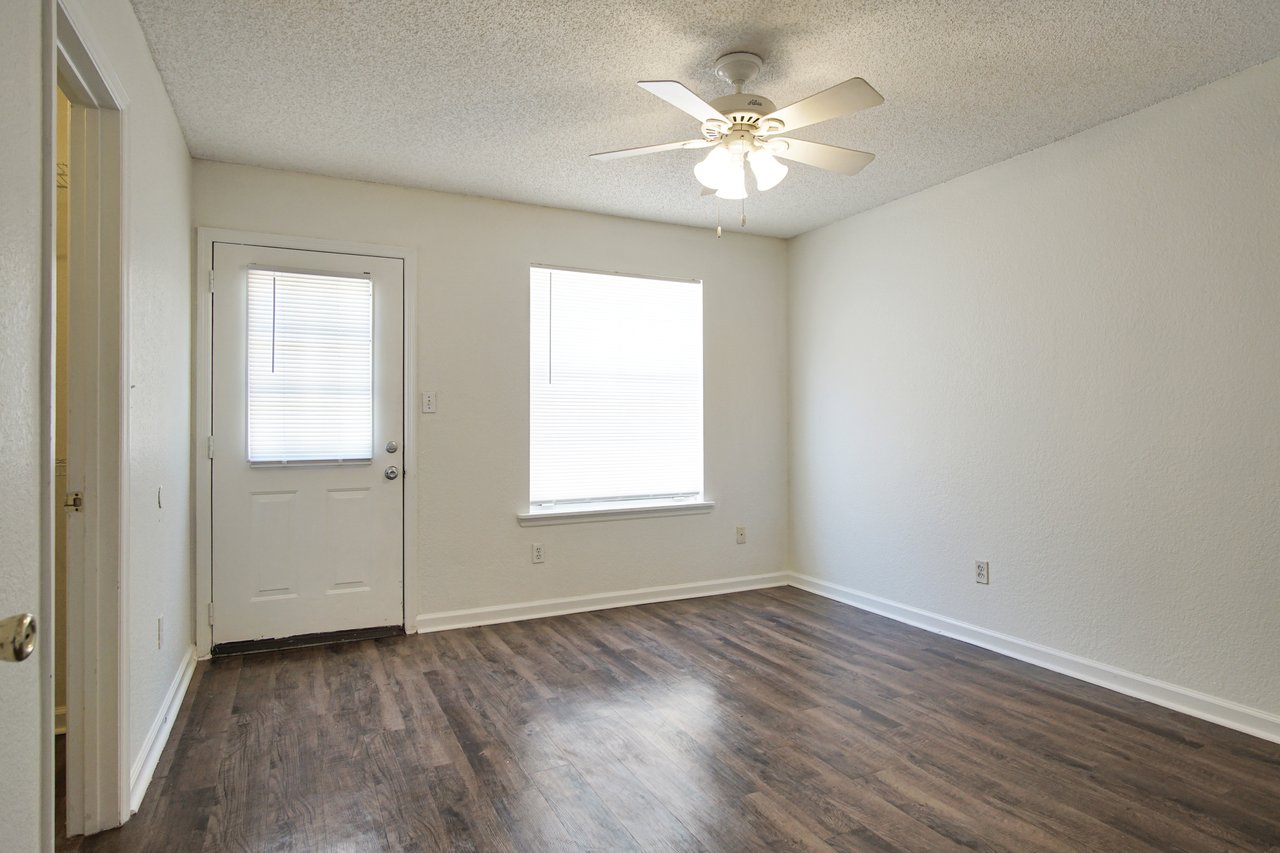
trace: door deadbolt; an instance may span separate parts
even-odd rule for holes
[[[389,480],[395,480],[399,475],[399,471],[397,466],[392,465],[385,468],[384,473],[384,477]]]
[[[31,613],[21,613],[0,620],[0,660],[14,662],[25,661],[35,650],[36,627],[35,620]]]
[[[391,440],[386,443],[385,447],[385,451],[388,453],[393,454],[397,452],[399,448],[397,441]]]

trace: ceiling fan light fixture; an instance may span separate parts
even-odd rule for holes
[[[694,167],[695,176],[700,183],[709,189],[718,190],[732,178],[730,174],[734,167],[733,156],[724,145],[715,145],[705,158]]]
[[[734,200],[745,199],[747,195],[745,176],[745,161],[743,155],[734,155],[730,154],[728,167],[724,172],[725,179],[715,194],[718,198]]]
[[[756,182],[757,189],[762,192],[771,189],[779,184],[788,174],[788,167],[781,163],[768,151],[762,148],[751,151],[746,155]]]

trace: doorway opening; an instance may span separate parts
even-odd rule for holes
[[[417,488],[415,421],[404,406],[415,386],[414,339],[416,252],[400,247],[205,228],[198,229],[199,296],[196,306],[196,438],[207,450],[196,466],[196,654],[225,653],[341,639],[352,632],[415,632],[418,597],[416,584]]]
[[[114,77],[102,69],[75,7],[58,3],[56,25],[56,90],[47,93],[55,108],[56,215],[53,222],[55,271],[45,321],[52,345],[47,353],[46,379],[53,390],[46,439],[56,458],[47,484],[55,498],[45,574],[46,588],[53,590],[54,685],[56,742],[54,775],[56,835],[61,839],[119,826],[129,815],[129,769],[124,756],[128,741],[127,660],[121,652],[127,593],[121,571],[127,552],[124,497],[129,486],[122,448],[127,447],[126,277],[123,272],[123,112],[127,101]]]
[[[310,642],[403,625],[404,433],[404,262],[400,258],[214,242],[212,258],[213,371],[210,458],[213,494],[213,653],[261,648],[261,642]]]
[[[72,493],[67,480],[68,454],[67,442],[69,307],[69,287],[70,143],[69,138],[71,105],[62,89],[57,88],[56,149],[55,291],[54,410],[54,495],[65,501]],[[67,515],[65,507],[54,518],[54,553],[55,705],[55,832],[58,843],[67,837],[66,802],[67,666],[68,633],[67,610]]]

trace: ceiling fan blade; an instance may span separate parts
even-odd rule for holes
[[[786,138],[787,147],[782,151],[782,146],[772,147],[772,142],[770,149],[775,156],[847,175],[854,175],[871,162],[875,155],[865,152],[796,139]]]
[[[715,144],[704,139],[696,139],[684,141],[653,145],[607,152],[597,153],[589,155],[594,159],[601,160],[612,160],[670,150],[704,148]]]
[[[765,117],[781,120],[784,125],[783,133],[882,104],[885,99],[862,78],[853,78],[778,110]]]
[[[681,83],[674,81],[640,81],[638,85],[703,123],[714,118],[728,123],[727,118]]]

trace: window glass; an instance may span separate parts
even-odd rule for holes
[[[530,274],[530,502],[534,504],[696,496],[703,491],[702,283],[533,267]]]
[[[248,459],[252,463],[371,460],[373,447],[372,325],[373,311],[372,281],[366,279],[250,268],[248,275],[247,355],[248,359]]]

